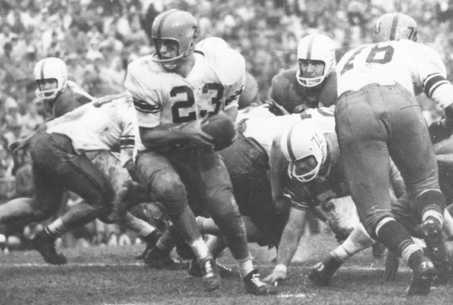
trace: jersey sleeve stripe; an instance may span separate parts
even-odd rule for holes
[[[431,98],[433,94],[438,87],[444,84],[448,84],[449,83],[448,80],[443,80],[445,81],[438,82],[434,85],[433,86],[430,92],[429,98],[430,96]]]
[[[431,74],[425,79],[424,84],[424,91],[427,96],[431,98],[432,94],[437,87],[443,83],[444,83],[448,81],[442,75],[438,74]]]
[[[132,146],[135,144],[135,140],[133,139],[121,139],[120,141],[120,145],[121,147],[128,146],[132,145]]]
[[[135,107],[137,111],[145,113],[156,113],[160,111],[161,107],[160,105],[156,104],[157,105],[152,105],[144,101],[136,99],[133,99],[134,107]]]

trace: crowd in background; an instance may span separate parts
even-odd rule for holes
[[[0,0],[0,202],[17,195],[12,158],[7,149],[8,145],[20,137],[29,134],[34,128],[45,120],[41,102],[35,96],[35,84],[33,78],[33,67],[37,60],[47,56],[58,56],[67,63],[70,78],[87,90],[93,97],[122,91],[122,84],[128,62],[135,58],[152,52],[147,36],[151,22],[158,13],[167,8],[179,8],[189,11],[199,18],[202,37],[221,36],[245,56],[249,72],[257,79],[261,99],[266,99],[272,77],[281,70],[295,65],[297,41],[305,34],[314,31],[322,31],[329,34],[337,42],[338,58],[348,49],[372,40],[374,20],[384,12],[400,11],[411,15],[419,24],[419,39],[435,48],[442,55],[447,66],[449,79],[453,78],[453,22],[453,0],[447,0],[276,0],[178,0]],[[432,105],[422,100],[428,119],[436,113]]]

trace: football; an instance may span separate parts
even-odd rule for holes
[[[201,126],[201,130],[213,138],[214,150],[221,150],[227,147],[232,143],[235,136],[235,129],[233,121],[224,113],[218,113],[220,114],[213,115],[207,118],[202,122]]]

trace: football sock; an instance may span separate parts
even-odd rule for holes
[[[425,211],[424,212],[422,216],[422,222],[424,222],[430,218],[439,223],[440,226],[442,226],[444,221],[443,215],[438,211],[437,210],[429,209]]]
[[[206,244],[202,238],[200,237],[198,238],[196,238],[190,245],[197,259],[202,260],[208,258],[210,255],[209,250]]]
[[[239,269],[240,274],[242,278],[243,278],[255,269],[252,259],[249,254],[245,259],[238,259],[237,261]]]
[[[51,223],[49,225],[45,227],[43,231],[49,236],[53,238],[55,238],[61,235],[65,232],[66,232],[66,229],[61,218],[57,218]]]
[[[402,256],[409,264],[409,259],[413,253],[421,249],[421,247],[415,244],[407,230],[399,223],[395,220],[391,218],[388,218],[381,220],[377,227],[376,234],[379,240],[391,251]]]

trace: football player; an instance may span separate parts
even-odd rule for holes
[[[36,94],[39,99],[44,102],[47,118],[47,120],[58,117],[86,103],[90,102],[94,99],[75,83],[68,79],[68,74],[67,67],[64,61],[59,58],[53,57],[46,57],[36,63],[33,74],[36,84]],[[26,137],[15,142],[10,145],[14,160],[14,172],[23,170],[28,171],[29,166],[24,161],[24,156],[28,155],[28,139],[31,137]]]
[[[273,78],[270,93],[271,102],[283,112],[290,113],[301,112],[307,108],[319,107],[319,105],[328,106],[333,105],[337,96],[335,65],[336,67],[335,46],[334,41],[325,35],[316,33],[308,35],[300,40],[297,50],[297,67],[282,71]]]
[[[247,238],[249,242],[256,242],[261,245],[278,246],[282,232],[286,224],[288,209],[286,203],[277,208],[272,197],[268,172],[270,167],[269,160],[274,148],[272,144],[275,139],[279,138],[286,129],[304,120],[315,122],[320,126],[330,126],[331,133],[334,133],[333,128],[334,120],[332,110],[325,108],[307,109],[304,113],[280,116],[276,116],[269,110],[270,104],[264,104],[257,107],[252,107],[239,112],[237,122],[238,135],[233,144],[220,152],[231,177],[235,197],[247,228]],[[211,218],[196,217],[202,233],[220,236],[222,235]],[[298,188],[305,188],[303,183],[290,183],[290,178],[285,170],[284,186],[285,192],[290,193],[302,192]],[[222,239],[209,237],[209,245],[215,258],[224,248]],[[339,223],[337,218],[335,221],[329,222],[334,232],[340,235],[345,235],[344,230],[346,226],[343,219]],[[331,221],[338,216],[333,207],[328,211],[322,211]],[[196,273],[191,266],[190,273]]]
[[[435,270],[433,263],[441,270],[446,263],[446,251],[442,236],[443,212],[445,199],[439,187],[437,166],[434,153],[423,117],[414,96],[419,90],[424,90],[427,96],[445,107],[445,125],[451,127],[453,87],[445,77],[446,70],[438,54],[430,48],[407,39],[396,40],[388,40],[376,44],[364,45],[350,51],[343,57],[337,67],[339,97],[335,115],[340,149],[344,160],[349,186],[361,220],[371,237],[380,241],[390,250],[404,258],[413,271],[413,275],[408,294],[425,294],[429,293]],[[388,169],[390,155],[404,178],[412,207],[422,223],[421,227],[424,239],[431,254],[433,262],[424,255],[420,247],[414,244],[409,233],[390,211],[389,184]],[[397,22],[400,18],[396,16],[391,22],[380,22],[379,32],[388,34],[387,39],[395,39]]]
[[[245,73],[245,62],[242,56],[231,48],[221,38],[207,38],[196,45],[199,29],[197,21],[190,13],[174,9],[158,14],[151,26],[151,38],[156,50],[155,54],[137,59],[129,65],[125,83],[126,88],[133,96],[138,120],[140,137],[143,144],[138,154],[134,174],[140,184],[145,185],[155,198],[164,204],[173,223],[183,238],[191,247],[200,265],[206,290],[213,290],[219,287],[220,279],[213,260],[196,224],[194,213],[208,213],[220,228],[234,257],[237,261],[247,292],[262,295],[276,292],[273,287],[263,282],[254,266],[248,249],[244,224],[233,196],[230,178],[221,158],[216,151],[229,146],[232,142],[235,134],[233,122],[237,112],[238,100],[244,85]]]
[[[359,251],[368,247],[371,242],[363,233],[360,228],[356,228],[347,239],[345,242],[330,252],[320,263],[316,264],[314,268],[310,273],[309,277],[316,285],[328,285],[332,276],[345,260],[352,256]],[[375,25],[375,41],[382,41],[406,39],[417,41],[417,25],[414,19],[407,15],[400,13],[387,13],[378,18]],[[418,216],[413,217],[407,201],[392,201],[395,203],[392,207],[394,214],[405,223],[407,229],[412,230],[412,234],[418,234],[413,231],[414,225],[418,225]],[[385,276],[386,280],[393,278],[396,273],[397,265],[388,261],[395,259],[393,255],[387,260]],[[451,217],[446,210],[444,214],[445,218],[444,226],[449,226]],[[441,186],[449,179],[443,179],[441,174]],[[448,234],[450,228],[445,228]],[[442,191],[449,190],[444,187]],[[353,247],[354,243],[359,247]],[[439,154],[438,159],[443,157]]]
[[[137,128],[132,101],[128,95],[105,98],[110,102],[98,100],[80,107],[58,118],[46,123],[47,130],[35,133],[30,140],[33,174],[35,182],[35,196],[26,200],[13,200],[0,206],[0,223],[5,223],[41,221],[54,215],[59,210],[64,190],[71,190],[87,201],[70,208],[67,212],[53,221],[36,235],[32,241],[33,246],[40,252],[46,261],[52,264],[65,264],[67,258],[55,251],[54,240],[63,233],[97,218],[107,222],[120,221],[137,232],[149,243],[154,244],[158,237],[154,227],[126,212],[121,203],[121,192],[125,192],[123,184],[128,180],[128,174],[125,168],[132,165],[132,154]],[[120,161],[109,152],[117,146],[121,149]],[[121,161],[121,166],[115,166]]]
[[[277,264],[272,273],[265,279],[270,282],[276,282],[286,279],[288,266],[296,252],[299,241],[304,231],[307,211],[319,207],[317,211],[325,218],[336,234],[338,240],[344,240],[354,228],[359,227],[360,223],[355,216],[356,212],[352,209],[347,213],[332,213],[341,206],[346,205],[350,202],[349,192],[335,132],[335,124],[332,111],[329,113],[324,110],[323,120],[307,118],[289,128],[273,141],[270,159],[270,176],[272,195],[273,199],[277,206],[290,206],[288,220],[281,237],[277,255]],[[361,248],[362,239],[367,241],[370,237],[362,238],[368,235],[361,229],[359,239],[354,239],[350,248]],[[401,196],[401,183],[394,174],[393,185],[397,196]],[[397,169],[391,168],[392,172]]]
[[[51,118],[58,117],[76,108],[93,100],[93,97],[91,96],[75,83],[68,79],[68,74],[67,67],[64,61],[59,58],[53,57],[47,57],[37,62],[34,68],[34,76],[37,86],[36,94],[44,103]]]

